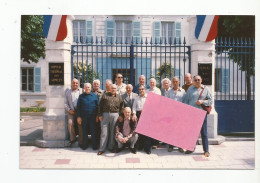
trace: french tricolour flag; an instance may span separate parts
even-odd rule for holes
[[[213,15],[197,15],[197,24],[195,30],[195,36],[198,40],[203,41],[211,41],[215,39],[217,35],[218,30],[217,28],[219,16]]]
[[[64,40],[67,36],[67,27],[66,23],[67,15],[45,15],[44,18],[43,33],[45,38],[46,36],[47,40],[60,41]]]

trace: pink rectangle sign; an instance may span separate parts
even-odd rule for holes
[[[148,93],[147,98],[144,105],[136,130],[139,133],[153,138],[158,140],[184,149],[193,151],[201,129],[206,113],[206,111],[202,110],[186,104],[176,101],[172,99],[149,92]]]

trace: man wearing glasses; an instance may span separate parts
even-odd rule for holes
[[[123,78],[122,74],[118,73],[116,76],[116,80],[117,90],[117,94],[122,95],[126,92],[126,85],[127,84],[123,83]]]
[[[192,106],[203,110],[204,109],[200,106],[203,104],[206,106],[208,106],[212,105],[212,98],[211,94],[209,90],[206,86],[202,85],[202,80],[201,76],[197,75],[193,77],[194,85],[190,86],[187,92],[185,97],[184,102],[185,103]],[[207,125],[207,115],[206,115],[200,132],[201,134],[203,148],[205,157],[209,157],[210,153],[209,154],[208,144]],[[193,152],[194,151],[187,151],[184,153],[189,154]]]
[[[133,106],[133,121],[138,121],[142,112],[143,107],[147,97],[147,95],[145,91],[145,86],[141,85],[139,87],[139,95],[135,100]],[[151,154],[151,147],[152,139],[150,137],[143,135],[139,134],[139,136],[138,140],[136,144],[138,149],[140,150],[144,149],[144,150],[147,154]]]

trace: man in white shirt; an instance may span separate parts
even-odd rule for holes
[[[161,93],[160,89],[156,87],[156,80],[153,78],[152,77],[149,81],[150,89],[147,89],[147,92],[152,92],[156,94],[161,95]]]
[[[139,95],[135,100],[133,106],[133,121],[137,121],[140,117],[143,107],[147,97],[147,94],[145,92],[145,87],[142,85],[140,85],[139,88]],[[151,154],[151,147],[152,139],[150,137],[140,134],[139,133],[139,137],[137,142],[136,145],[138,149],[139,150],[145,149],[144,150],[147,154]]]

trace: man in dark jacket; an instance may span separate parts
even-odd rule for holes
[[[115,138],[118,144],[118,147],[117,152],[119,152],[123,150],[125,144],[130,143],[130,151],[135,154],[136,154],[136,150],[134,147],[135,144],[138,138],[138,134],[135,133],[136,125],[137,123],[131,120],[131,108],[129,107],[125,107],[124,110],[124,118],[122,122],[121,122],[118,120],[115,126]]]
[[[84,87],[85,92],[79,96],[78,102],[77,105],[77,121],[79,125],[82,125],[83,134],[83,143],[81,148],[84,150],[88,147],[88,128],[90,128],[92,146],[93,150],[97,150],[97,146],[95,134],[95,126],[96,118],[98,110],[99,100],[97,96],[97,95],[92,92],[91,91],[91,85],[90,83],[86,83],[85,82]],[[81,134],[82,133],[78,134],[81,135]]]

